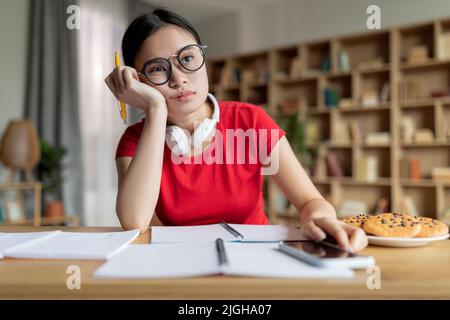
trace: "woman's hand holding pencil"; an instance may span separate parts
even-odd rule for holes
[[[115,67],[111,73],[105,78],[105,82],[111,91],[119,102],[125,104],[138,108],[146,112],[154,110],[159,110],[165,112],[167,115],[167,107],[165,97],[156,89],[140,81],[137,71],[131,67],[119,65]],[[125,110],[121,104],[121,116],[124,121],[126,118],[126,108]]]

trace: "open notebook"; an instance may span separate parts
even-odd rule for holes
[[[153,278],[176,278],[193,277],[224,274],[222,275],[294,278],[348,278],[353,276],[353,271],[349,269],[339,269],[319,268],[308,265],[279,251],[277,243],[245,243],[223,242],[223,256],[217,251],[217,245],[215,241],[204,243],[191,243],[142,244],[130,245],[101,266],[94,273],[94,278],[132,278],[136,279]]]
[[[50,232],[22,233],[0,233],[0,251],[4,257],[17,258],[42,259],[55,259],[106,260],[124,248],[136,238],[139,234],[139,230],[135,230],[119,232],[99,233],[71,232],[64,232],[58,230]]]
[[[197,242],[209,242],[214,241],[219,237],[228,242],[232,241],[245,242],[274,242],[285,241],[302,240],[306,239],[300,233],[299,228],[276,225],[254,225],[232,224],[221,223],[217,224],[182,227],[152,227],[151,232],[151,243],[165,243],[188,242],[194,243]]]

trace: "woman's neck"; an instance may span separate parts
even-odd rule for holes
[[[195,111],[187,115],[181,117],[173,116],[168,115],[168,124],[177,126],[183,129],[188,130],[191,135],[192,135],[197,125],[206,118],[211,118],[213,113],[212,107],[210,105],[208,101],[205,101],[202,106]]]

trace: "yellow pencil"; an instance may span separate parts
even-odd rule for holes
[[[121,118],[124,124],[127,124],[127,113],[126,104],[120,101],[119,100],[120,114]],[[118,67],[120,66],[120,60],[119,56],[117,52],[115,52],[115,66]]]

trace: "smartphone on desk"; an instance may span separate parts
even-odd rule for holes
[[[374,265],[376,260],[371,256],[362,256],[342,249],[333,241],[327,239],[323,241],[301,241],[281,242],[279,245],[279,250],[284,253],[311,265],[319,267],[342,268],[347,268],[356,269],[367,268]]]

